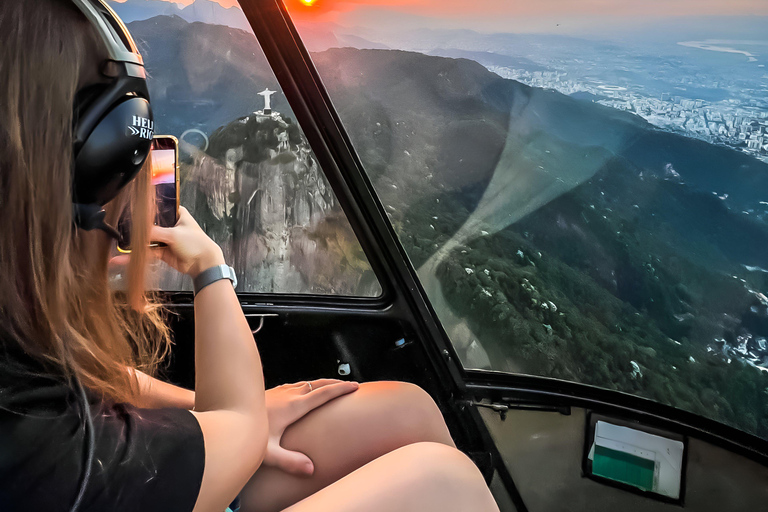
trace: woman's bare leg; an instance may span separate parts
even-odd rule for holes
[[[298,477],[273,468],[263,467],[253,477],[241,494],[241,509],[245,512],[273,512],[281,510],[316,492],[380,456],[407,445],[427,441],[454,446],[439,410],[429,395],[416,385],[398,382],[363,383],[357,391],[334,400],[314,411],[287,429],[283,436],[282,447],[304,453],[313,461],[315,472],[311,477]]]
[[[287,509],[286,512],[497,512],[498,508],[479,470],[466,456],[454,448],[435,443],[418,443],[406,446],[382,456],[327,487]]]

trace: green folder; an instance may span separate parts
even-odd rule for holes
[[[655,461],[636,456],[628,453],[596,445],[594,451],[594,457],[592,465],[592,474],[634,486],[646,491],[653,491]]]

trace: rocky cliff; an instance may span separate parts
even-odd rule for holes
[[[377,295],[379,290],[362,250],[311,150],[294,123],[277,113],[266,114],[260,112],[241,118],[217,130],[211,137],[208,151],[193,151],[191,161],[183,166],[182,204],[188,205],[194,216],[222,247],[238,273],[239,291],[248,292],[307,293],[353,295]]]

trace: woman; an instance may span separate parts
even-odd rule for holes
[[[328,380],[292,384],[265,391],[259,354],[230,282],[226,280],[213,281],[195,296],[196,391],[191,392],[150,377],[169,350],[169,333],[159,308],[143,291],[144,266],[155,256],[194,278],[207,269],[225,263],[222,252],[183,208],[175,228],[152,227],[148,172],[143,172],[107,206],[107,222],[113,225],[129,200],[134,222],[126,304],[115,301],[107,279],[113,242],[104,232],[73,229],[73,106],[83,94],[110,81],[103,44],[83,14],[68,0],[3,0],[0,4],[0,178],[0,357],[0,509],[5,510],[173,510],[222,511],[240,493],[242,510],[341,511],[421,511],[498,510],[477,468],[454,447],[439,411],[427,394],[413,385],[389,382],[359,384]],[[148,240],[167,244],[149,255]]]

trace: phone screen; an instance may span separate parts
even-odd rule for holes
[[[152,184],[155,190],[156,212],[155,224],[162,227],[171,227],[175,225],[178,219],[178,187],[177,164],[177,140],[170,136],[158,136],[153,139],[152,148],[149,156],[152,175]],[[118,230],[120,237],[117,248],[122,252],[129,252],[131,247],[130,224],[130,212],[126,211],[118,223]]]
[[[155,191],[157,207],[157,217],[155,222],[158,226],[165,227],[171,227],[175,225],[177,221],[177,194],[176,171],[176,148],[170,149],[161,149],[153,150],[151,154],[152,162],[152,183],[155,187]]]

